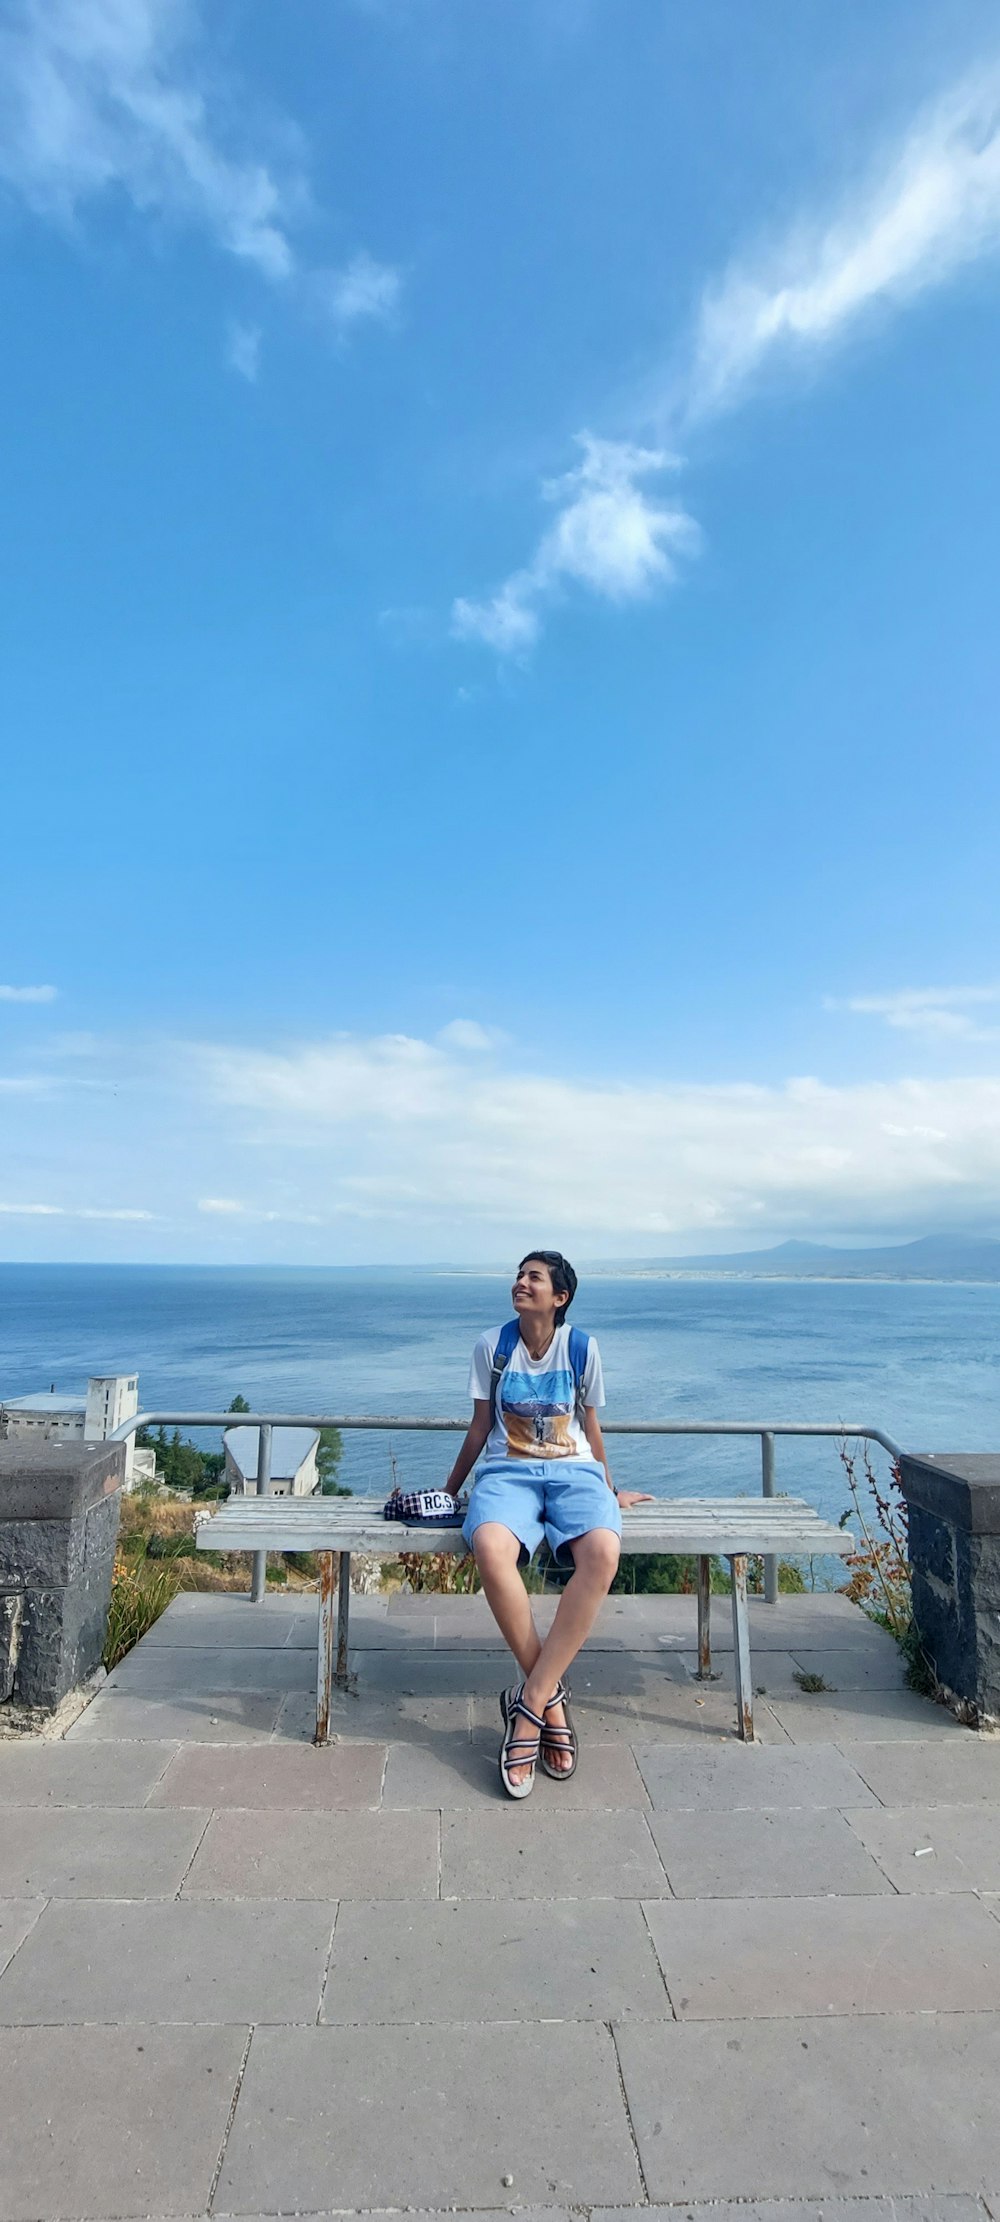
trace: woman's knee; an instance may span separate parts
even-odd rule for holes
[[[484,1522],[475,1530],[472,1540],[473,1555],[480,1572],[489,1575],[517,1569],[521,1546],[516,1536],[501,1523]]]
[[[620,1539],[613,1530],[601,1528],[593,1530],[578,1538],[571,1547],[576,1569],[609,1588],[617,1571],[620,1557]]]

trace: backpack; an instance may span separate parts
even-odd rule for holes
[[[502,1326],[495,1348],[490,1381],[490,1425],[491,1433],[496,1423],[496,1409],[501,1377],[520,1340],[520,1321],[516,1318]],[[584,1402],[584,1376],[589,1353],[589,1335],[574,1325],[569,1328],[569,1357],[576,1388],[576,1410],[579,1421],[583,1426]]]

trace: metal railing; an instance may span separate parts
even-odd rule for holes
[[[469,1419],[410,1416],[301,1415],[284,1413],[151,1411],[139,1413],[115,1429],[108,1440],[123,1441],[141,1429],[157,1426],[204,1428],[258,1427],[257,1495],[267,1494],[271,1487],[273,1431],[275,1427],[400,1432],[467,1432]],[[886,1432],[873,1426],[829,1423],[681,1420],[601,1422],[604,1435],[663,1436],[757,1436],[761,1449],[761,1491],[764,1498],[775,1496],[775,1442],[777,1437],[864,1440],[876,1443],[895,1460],[902,1456],[901,1449]],[[254,1553],[251,1598],[258,1603],[264,1598],[266,1581],[266,1553]],[[778,1593],[778,1563],[775,1557],[764,1558],[764,1596],[766,1602],[776,1602]]]

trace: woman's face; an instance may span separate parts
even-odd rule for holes
[[[549,1267],[537,1259],[527,1259],[519,1270],[512,1288],[512,1301],[516,1312],[520,1318],[551,1319],[564,1310],[565,1300],[556,1296]]]

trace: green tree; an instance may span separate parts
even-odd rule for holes
[[[233,1399],[227,1409],[231,1413],[248,1413],[251,1408],[246,1399],[238,1393]]]
[[[343,1442],[339,1430],[334,1427],[327,1427],[320,1430],[316,1459],[321,1491],[324,1495],[339,1495],[346,1496],[353,1493],[337,1481],[337,1472],[343,1453]]]

